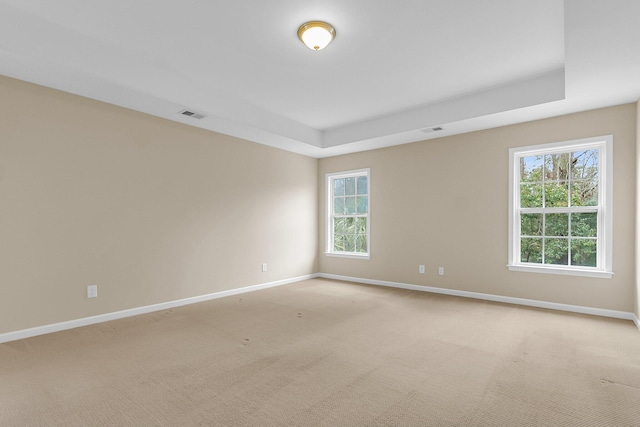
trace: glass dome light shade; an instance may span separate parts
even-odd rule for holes
[[[306,46],[313,50],[320,50],[326,47],[335,37],[335,29],[328,23],[320,21],[311,21],[300,26],[298,30],[298,37]]]

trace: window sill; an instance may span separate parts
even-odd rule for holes
[[[346,258],[361,259],[370,259],[370,255],[368,254],[349,253],[329,252],[325,252],[325,256],[336,257]]]
[[[576,269],[546,266],[514,265],[506,265],[510,271],[514,271],[538,273],[548,274],[567,275],[588,277],[607,278],[613,277],[614,273],[607,271]]]

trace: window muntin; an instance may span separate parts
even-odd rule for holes
[[[327,254],[334,255],[365,257],[369,256],[370,235],[369,224],[369,169],[345,172],[327,175],[328,202],[327,239]]]
[[[510,234],[509,269],[516,270],[555,272],[567,274],[606,275],[611,276],[610,201],[610,166],[612,137],[602,137],[584,140],[515,149],[511,150]]]

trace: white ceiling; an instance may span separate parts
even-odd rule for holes
[[[640,0],[618,0],[318,0],[314,3],[297,0],[185,0],[178,2],[151,0],[0,0],[0,74],[52,87],[173,120],[315,157],[331,156],[636,101],[640,96]],[[297,28],[307,20],[325,20],[336,27],[337,37],[325,50],[315,52],[306,48],[296,37]],[[206,115],[200,120],[178,114],[186,108]],[[443,132],[423,131],[441,125]]]

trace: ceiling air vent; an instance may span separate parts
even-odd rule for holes
[[[206,117],[204,114],[199,113],[189,110],[183,110],[178,113],[180,114],[197,119],[202,119]]]
[[[442,131],[443,129],[443,127],[439,126],[435,127],[422,129],[422,132],[427,133]]]

